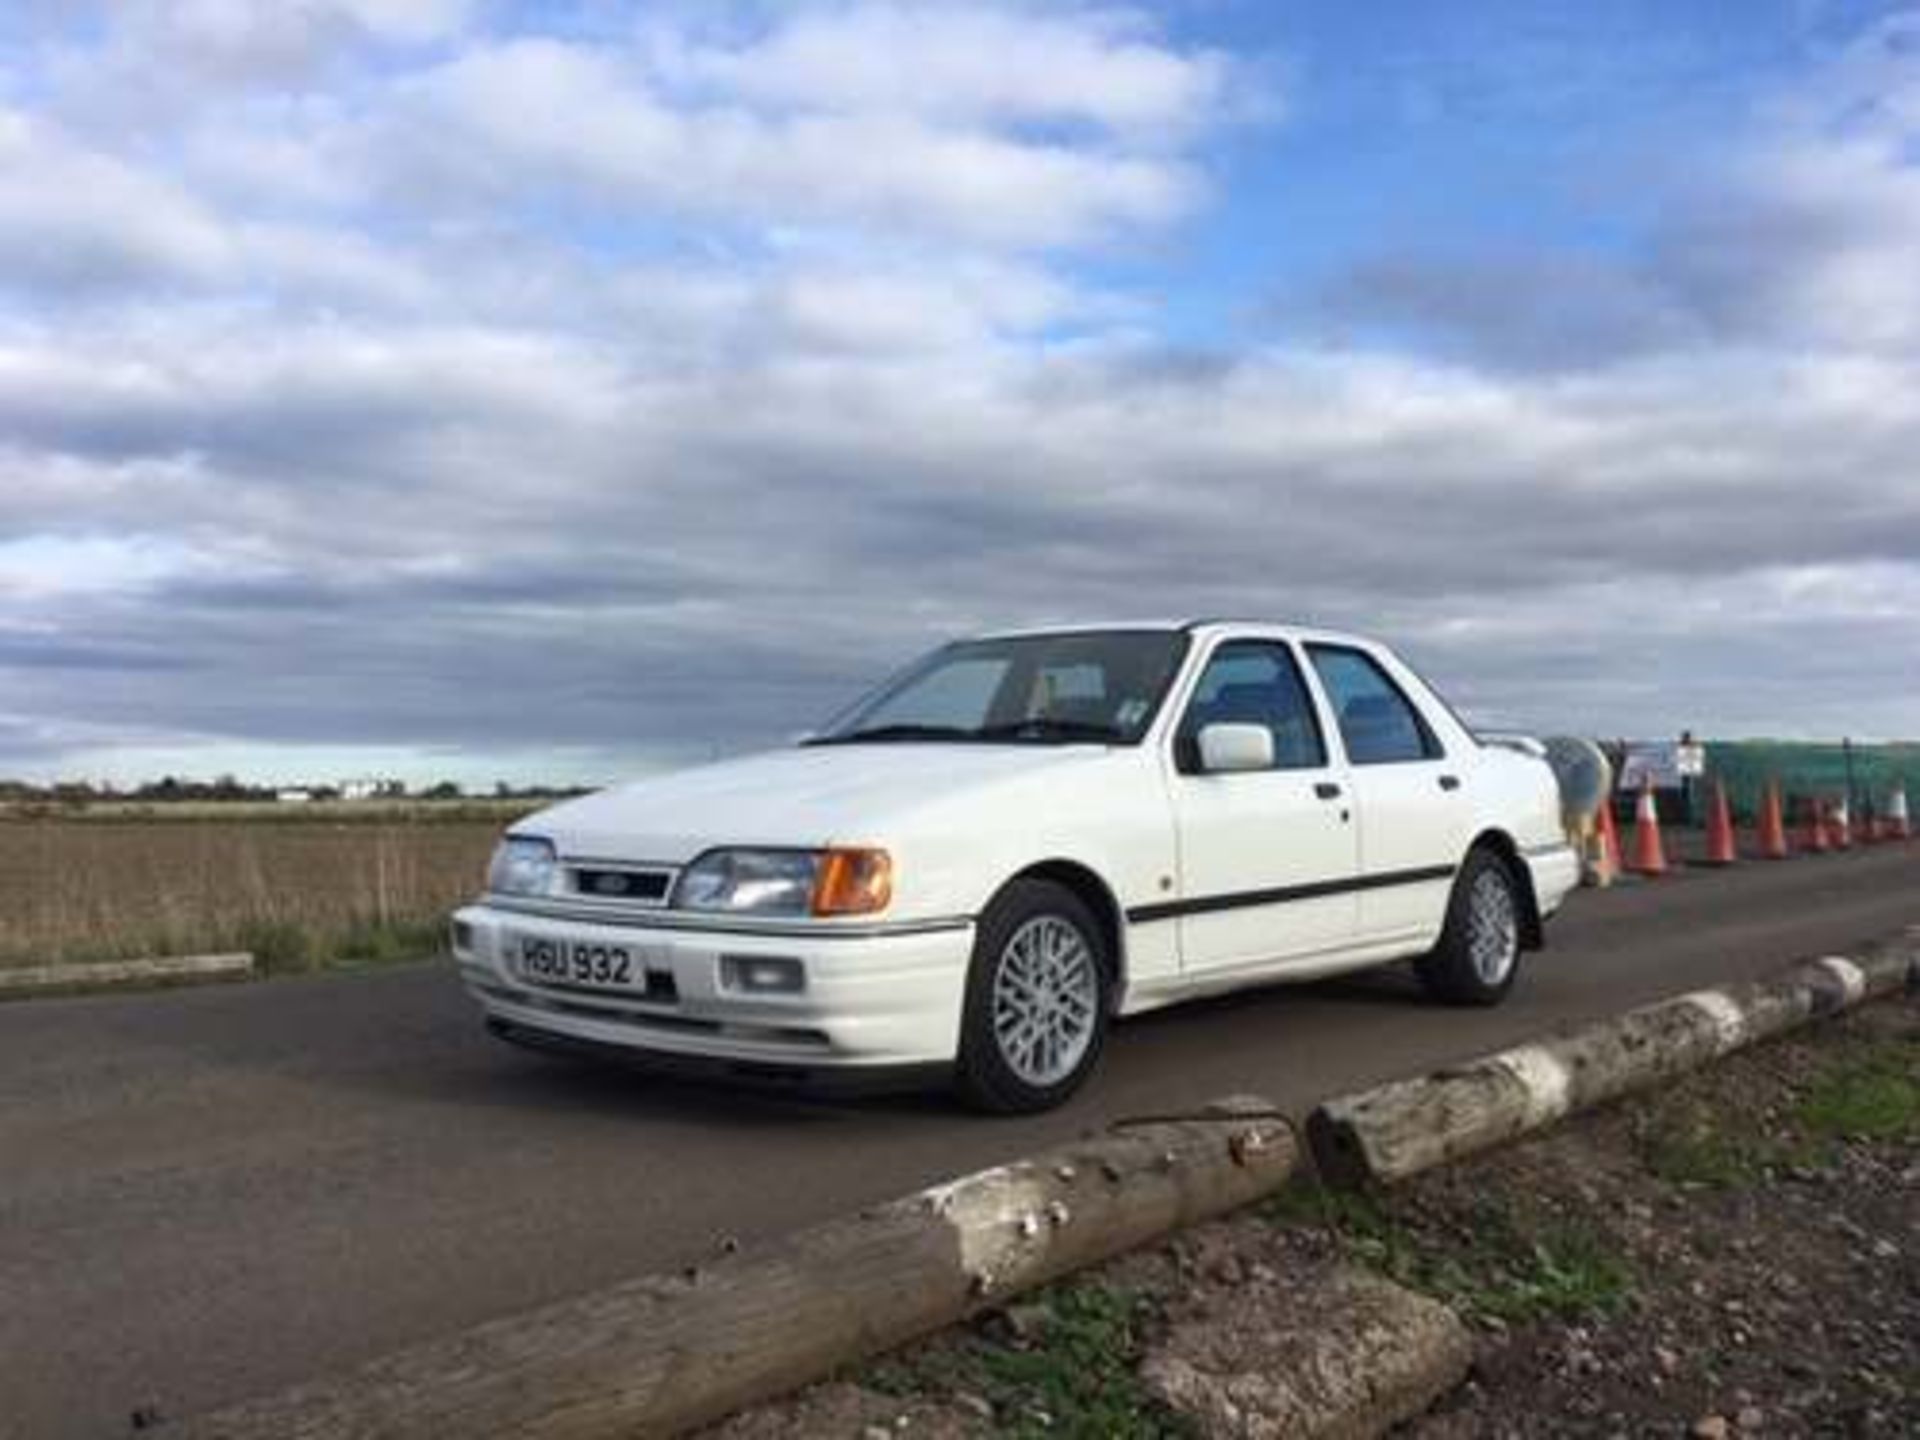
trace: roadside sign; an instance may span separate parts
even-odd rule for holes
[[[1697,743],[1683,742],[1673,747],[1676,773],[1681,777],[1700,777],[1706,773],[1706,746]]]
[[[1681,769],[1678,752],[1682,747],[1672,742],[1632,742],[1627,745],[1618,781],[1618,789],[1633,792],[1648,784],[1656,790],[1680,789],[1684,773]]]

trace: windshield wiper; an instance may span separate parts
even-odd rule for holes
[[[871,742],[945,741],[982,742],[1030,741],[1062,743],[1122,743],[1125,738],[1117,728],[1104,723],[1037,717],[976,728],[918,723],[894,723],[811,738],[801,743],[808,746]]]
[[[812,738],[802,743],[813,746],[858,742],[878,742],[932,740],[951,740],[970,741],[979,738],[982,732],[964,727],[904,723],[883,725]]]
[[[974,733],[981,739],[1026,739],[1063,742],[1120,743],[1126,738],[1115,726],[1099,722],[1074,720],[1043,716],[983,727]]]

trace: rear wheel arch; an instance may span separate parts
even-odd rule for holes
[[[1544,929],[1530,866],[1524,860],[1515,841],[1507,832],[1496,827],[1490,827],[1481,831],[1468,848],[1468,853],[1479,850],[1493,854],[1504,864],[1515,882],[1522,903],[1521,926],[1521,945],[1523,950],[1539,950],[1544,942]]]

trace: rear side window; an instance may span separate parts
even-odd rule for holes
[[[1308,652],[1336,717],[1350,762],[1357,765],[1412,761],[1439,757],[1443,752],[1436,736],[1401,689],[1372,657],[1360,651],[1337,646],[1308,645]]]
[[[1176,738],[1177,758],[1182,770],[1198,769],[1197,738],[1201,727],[1216,723],[1262,724],[1272,734],[1276,769],[1319,768],[1326,763],[1325,747],[1304,681],[1288,647],[1277,643],[1256,641],[1229,641],[1216,648],[1199,680]]]

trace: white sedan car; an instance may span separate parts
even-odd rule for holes
[[[546,1048],[677,1058],[740,1074],[820,1079],[938,1066],[975,1105],[1006,1112],[1055,1106],[1089,1076],[1113,1018],[1237,987],[1326,976],[1411,957],[1428,990],[1448,1003],[1495,1004],[1579,875],[1548,765],[1526,749],[1482,742],[1391,650],[1358,637],[1266,623],[1197,622],[1006,633],[947,644],[899,673],[817,735],[789,748],[664,775],[558,805],[515,824],[495,854],[486,895],[453,919],[457,964],[496,1034]]]

